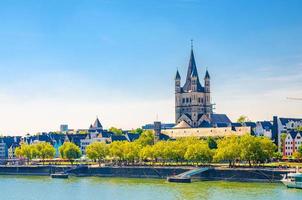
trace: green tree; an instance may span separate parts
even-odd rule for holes
[[[42,159],[44,165],[44,163],[45,159],[49,159],[54,158],[56,151],[55,153],[55,149],[50,143],[44,142],[40,142],[35,144],[31,147],[34,148],[35,148],[37,153],[36,152],[36,157]]]
[[[150,145],[146,145],[148,146],[145,146],[140,150],[139,155],[140,159],[143,160],[149,160],[153,161],[155,159],[154,152],[154,147]]]
[[[80,158],[81,157],[81,153],[80,148],[73,143],[69,142],[65,142],[59,149],[60,154],[62,158],[67,159],[71,162],[72,165],[74,161],[74,159]]]
[[[113,160],[117,161],[121,162],[120,161],[124,160],[123,153],[123,144],[126,142],[120,141],[116,141],[112,142],[109,146],[109,154],[113,159]]]
[[[302,132],[302,126],[298,126],[296,129],[297,131]]]
[[[238,123],[242,123],[250,121],[247,116],[243,115],[241,115],[237,120]]]
[[[298,152],[302,154],[302,145],[300,145],[298,149]]]
[[[280,160],[281,160],[283,156],[281,152],[274,152],[273,154],[273,158],[279,161]]]
[[[142,147],[147,145],[151,145],[154,144],[154,135],[153,131],[149,130],[144,131],[140,136],[139,139],[136,140],[135,142],[136,142],[142,146]]]
[[[212,137],[208,137],[207,140],[208,147],[211,149],[217,149],[217,144],[216,140]]]
[[[102,142],[94,142],[86,147],[86,153],[87,157],[93,160],[97,160],[99,164],[99,166],[101,165],[101,161],[108,155],[109,151],[108,145]]]
[[[214,160],[219,161],[227,161],[229,162],[229,166],[231,167],[235,166],[235,161],[240,158],[240,152],[241,154],[240,147],[240,142],[239,137],[232,135],[233,136],[226,137],[219,140],[217,146],[217,150],[215,151]]]
[[[112,127],[108,130],[111,132],[115,134],[116,135],[123,135],[123,133],[122,129],[119,129],[115,127]]]
[[[143,129],[141,128],[137,128],[135,129],[130,131],[130,133],[138,134],[142,134],[143,133]]]
[[[133,163],[139,159],[139,157],[140,145],[138,143],[134,142],[124,142],[122,146],[123,158],[128,162],[129,162]]]
[[[213,153],[210,149],[207,143],[202,141],[201,142],[191,145],[187,148],[187,150],[185,154],[185,158],[186,160],[198,163],[199,162],[204,163],[211,162],[213,157]]]
[[[15,149],[15,155],[20,158],[26,158],[27,160],[27,164],[29,164],[29,163],[36,155],[36,151],[33,147],[32,145],[29,145],[25,143],[22,143],[20,146]]]

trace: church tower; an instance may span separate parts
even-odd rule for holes
[[[193,48],[193,45],[191,45],[190,59],[189,62],[186,79],[182,88],[181,85],[181,78],[179,73],[177,69],[175,80],[175,118],[176,124],[181,123],[179,122],[185,121],[189,126],[194,127],[199,127],[204,120],[210,123],[210,119],[213,112],[211,101],[210,90],[210,78],[209,73],[207,70],[204,79],[204,88],[201,84],[199,78],[195,60]]]

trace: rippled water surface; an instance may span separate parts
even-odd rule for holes
[[[66,200],[81,200],[85,199],[92,200],[133,200],[137,199],[142,200],[158,200],[193,199],[200,200],[204,199],[217,200],[240,200],[244,199],[259,200],[275,200],[279,199],[288,200],[302,200],[302,190],[294,189],[288,189],[281,184],[258,183],[216,182],[195,182],[190,184],[168,183],[164,180],[150,179],[136,179],[114,178],[105,178],[93,177],[77,178],[73,177],[68,179],[52,179],[48,177],[35,177],[13,176],[0,176],[0,200],[57,200],[61,199]]]

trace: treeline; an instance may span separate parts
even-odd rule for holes
[[[250,135],[246,135],[241,137],[234,136],[226,137],[215,140],[213,138],[209,138],[206,140],[194,138],[184,138],[173,141],[160,141],[154,144],[153,143],[153,136],[152,132],[144,132],[139,139],[133,142],[114,142],[108,145],[101,143],[94,143],[88,146],[86,150],[87,157],[100,163],[110,160],[118,164],[140,164],[144,162],[148,162],[155,163],[159,162],[164,164],[167,163],[190,163],[195,164],[217,162],[228,162],[231,167],[243,162],[247,163],[251,166],[256,165],[270,161],[275,156],[281,157],[280,155],[275,153],[276,149],[276,145],[269,139],[264,137],[255,137]]]
[[[239,163],[247,163],[251,166],[256,165],[270,161],[274,157],[281,157],[276,152],[276,145],[270,139],[263,137],[255,137],[250,135],[246,135],[239,137],[233,136],[215,139],[214,138],[200,139],[191,137],[168,141],[159,141],[154,144],[154,136],[152,131],[144,131],[141,135],[139,139],[133,142],[122,141],[118,141],[107,144],[100,142],[95,142],[86,147],[86,155],[90,160],[98,162],[99,164],[108,162],[120,165],[133,165],[146,163],[153,164],[157,163],[166,164],[203,164],[215,162],[227,162],[232,167]],[[16,156],[27,158],[29,162],[32,158],[48,159],[55,157],[55,149],[48,143],[43,142],[31,145],[23,144],[16,149]],[[67,159],[73,162],[73,160],[81,157],[81,152],[78,146],[69,142],[65,142],[59,149],[61,158]]]

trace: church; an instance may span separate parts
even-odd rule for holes
[[[203,84],[202,85],[198,73],[194,55],[193,47],[191,44],[191,49],[189,62],[187,72],[186,78],[183,87],[181,84],[181,77],[177,69],[175,80],[175,121],[176,125],[175,128],[204,128],[213,127],[230,126],[231,122],[229,118],[224,114],[213,114],[213,105],[211,101],[211,79],[208,70],[206,70],[203,80]]]

